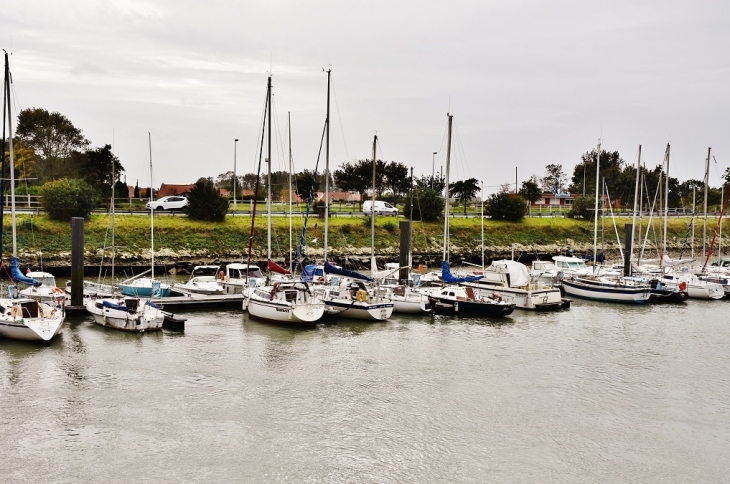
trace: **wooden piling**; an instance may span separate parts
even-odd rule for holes
[[[72,247],[71,254],[71,305],[77,307],[83,306],[83,289],[84,267],[84,219],[79,217],[73,217],[71,221],[71,232],[72,238],[71,243]]]
[[[410,246],[411,240],[411,220],[404,220],[399,222],[400,236],[400,246],[399,263],[400,267],[399,276],[399,280],[403,283],[407,283],[410,266],[409,255],[411,250]]]

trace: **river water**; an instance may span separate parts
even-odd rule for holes
[[[682,306],[624,306],[575,301],[570,311],[543,314],[519,312],[499,321],[440,316],[394,317],[386,323],[368,324],[344,321],[307,330],[271,326],[249,320],[239,311],[189,312],[185,333],[126,334],[94,325],[91,318],[68,319],[61,337],[46,347],[0,339],[0,481],[5,482],[489,482],[658,482],[728,482],[730,471],[730,325],[727,301],[694,301]]]

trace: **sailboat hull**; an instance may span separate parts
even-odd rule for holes
[[[318,323],[324,314],[325,307],[324,303],[303,304],[294,306],[267,301],[263,301],[256,298],[249,298],[247,302],[247,308],[250,316],[262,320],[274,323],[283,324],[311,325]]]
[[[564,279],[562,282],[562,287],[566,294],[576,297],[607,302],[628,303],[638,304],[644,303],[649,299],[651,292],[650,286],[640,286],[634,287],[617,284],[589,284],[579,279]]]
[[[394,303],[378,303],[372,304],[360,301],[344,299],[330,299],[326,301],[326,310],[328,314],[351,319],[357,319],[373,321],[380,321],[387,320],[392,315],[394,308]]]
[[[0,316],[0,337],[17,340],[45,342],[49,341],[60,332],[64,321],[64,314],[61,309],[53,308],[43,303],[39,303],[34,300],[27,299],[25,300],[0,300],[0,304],[5,310]],[[20,308],[19,314],[13,315],[13,308]]]

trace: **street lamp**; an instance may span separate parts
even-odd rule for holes
[[[435,157],[437,154],[437,152],[433,152],[432,161],[432,174],[431,185],[431,189],[433,189],[433,180],[435,176]]]
[[[236,171],[236,150],[237,142],[239,141],[238,139],[234,139],[234,159],[233,182],[233,191],[234,201],[233,214],[235,217],[235,213],[237,208],[236,185],[237,180]]]

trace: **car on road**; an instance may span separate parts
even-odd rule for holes
[[[148,202],[146,206],[147,209],[160,210],[183,210],[188,204],[188,198],[181,196],[167,196],[159,199],[155,201]]]
[[[368,200],[363,203],[363,208],[362,210],[364,214],[369,214],[373,212],[377,215],[387,215],[398,216],[398,209],[389,203],[385,202],[386,201],[375,200],[373,205],[373,201]]]

